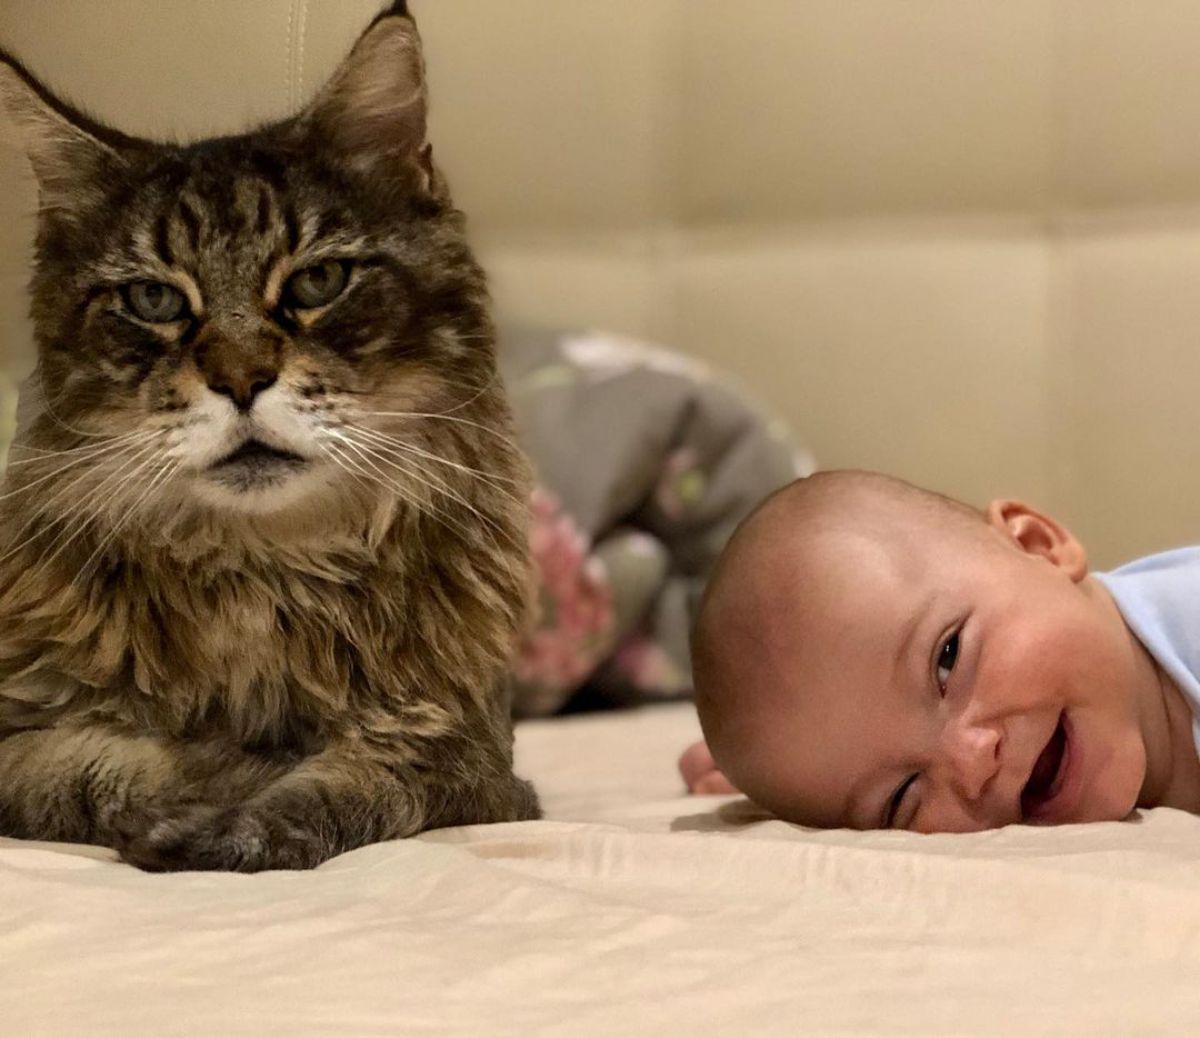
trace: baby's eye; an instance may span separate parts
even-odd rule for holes
[[[918,774],[912,774],[905,779],[895,791],[890,799],[886,808],[882,827],[886,829],[905,827],[898,824],[901,814],[901,810],[906,795],[918,777]],[[914,812],[909,812],[910,818]]]
[[[937,659],[936,672],[937,682],[940,689],[944,694],[952,670],[956,662],[959,650],[960,633],[956,630],[942,646]]]

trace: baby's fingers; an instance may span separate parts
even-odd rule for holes
[[[680,758],[678,767],[690,793],[703,795],[726,794],[738,792],[717,768],[705,742],[698,741],[686,749]]]

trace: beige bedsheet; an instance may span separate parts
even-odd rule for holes
[[[1019,828],[964,838],[806,831],[758,817],[736,798],[684,798],[673,772],[674,754],[698,729],[687,707],[660,707],[629,714],[528,723],[518,733],[519,766],[542,788],[549,821],[437,832],[348,854],[309,874],[148,876],[115,862],[102,850],[0,841],[0,1035],[501,1035],[1128,1034],[1200,1032],[1200,819],[1161,809],[1131,823],[1043,830]]]

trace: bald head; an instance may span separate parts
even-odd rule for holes
[[[772,733],[772,720],[784,697],[793,697],[804,676],[790,673],[797,646],[821,637],[816,632],[858,595],[886,593],[888,582],[902,582],[922,552],[937,550],[952,539],[986,537],[990,529],[983,514],[969,506],[890,477],[865,472],[835,470],[797,481],[768,498],[740,525],[725,550],[706,591],[693,639],[693,663],[697,706],[704,732],[717,764],[736,785],[763,805],[784,814],[771,792],[770,753],[759,752]],[[812,645],[812,667],[821,667],[821,645]],[[870,592],[864,588],[864,573],[873,581]]]

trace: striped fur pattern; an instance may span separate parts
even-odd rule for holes
[[[513,772],[505,668],[527,609],[530,574],[526,548],[528,475],[497,378],[485,283],[425,138],[426,93],[419,38],[402,5],[370,26],[319,96],[295,117],[239,136],[183,145],[133,140],[61,103],[11,56],[0,53],[0,102],[24,144],[40,185],[41,211],[31,298],[40,365],[23,395],[18,437],[0,494],[0,835],[91,842],[116,847],[126,860],[150,870],[305,868],[360,845],[438,826],[536,817],[536,796]]]

